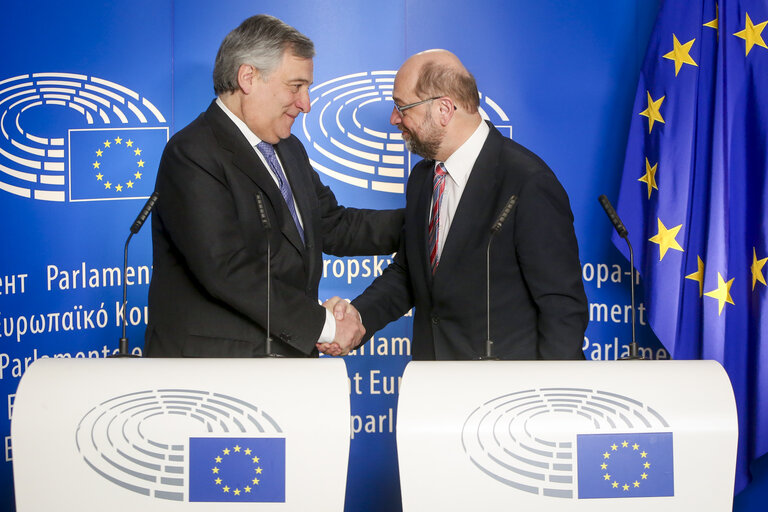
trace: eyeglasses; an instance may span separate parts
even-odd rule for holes
[[[433,101],[441,98],[443,96],[437,96],[439,97],[434,97],[416,102],[406,105],[400,106],[395,102],[393,100],[394,107],[401,116],[404,116],[404,112],[407,110],[425,103]]]

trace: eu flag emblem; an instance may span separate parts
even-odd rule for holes
[[[285,438],[227,438],[190,438],[189,447],[189,498],[190,502],[285,502]]]
[[[612,433],[610,434],[585,434],[577,435],[578,478],[578,499],[593,498],[621,498],[674,496],[673,445],[672,433]]]
[[[168,128],[128,128],[110,129],[74,129],[69,131],[70,201],[86,201],[148,198],[153,191],[157,168],[168,137]]]

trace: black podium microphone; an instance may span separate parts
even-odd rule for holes
[[[127,267],[128,249],[129,243],[133,235],[138,233],[148,217],[158,198],[159,194],[156,190],[149,198],[133,223],[130,228],[130,233],[125,243],[124,250],[123,277],[122,281],[123,295],[122,306],[123,312],[122,331],[122,335],[119,341],[119,352],[113,357],[138,357],[129,354],[129,342],[126,334],[127,318],[128,314],[127,307]]]
[[[632,340],[630,344],[630,355],[621,359],[628,359],[626,360],[639,359],[643,359],[643,357],[638,355],[638,346],[636,341],[635,326],[635,296],[634,283],[635,279],[634,260],[633,250],[630,242],[628,238],[628,231],[618,216],[616,212],[605,195],[600,195],[598,199],[620,237],[624,239],[628,246],[630,255],[631,300],[631,312]]]
[[[485,356],[482,356],[478,359],[485,360],[493,360],[498,359],[492,355],[492,350],[493,342],[490,335],[490,248],[495,234],[500,230],[516,203],[517,199],[517,195],[511,195],[496,221],[493,224],[490,229],[490,235],[486,252],[486,304],[487,330],[486,351]]]
[[[267,280],[266,313],[266,329],[265,354],[258,357],[281,357],[280,355],[272,353],[272,340],[270,327],[271,317],[270,304],[271,306],[271,223],[265,209],[264,202],[261,192],[257,192],[256,197],[257,207],[262,225],[265,231],[267,242],[267,267],[266,274]]]

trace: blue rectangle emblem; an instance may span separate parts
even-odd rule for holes
[[[110,129],[84,129],[70,130],[69,135],[70,201],[95,201],[145,198],[150,196],[154,189],[155,179],[161,155],[168,138],[168,128],[128,128]]]
[[[586,434],[577,435],[578,479],[578,499],[593,498],[622,498],[674,496],[673,445],[673,434],[668,433],[632,433]]]
[[[285,502],[285,479],[286,475],[285,438],[190,438],[189,447],[189,502]]]

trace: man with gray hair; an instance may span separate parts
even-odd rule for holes
[[[309,88],[313,80],[314,43],[294,28],[271,16],[260,15],[249,18],[224,38],[216,58],[213,75],[216,98],[199,117],[172,137],[163,153],[155,185],[160,197],[153,213],[153,273],[149,293],[149,321],[145,337],[145,355],[152,357],[255,357],[265,355],[267,336],[272,336],[272,354],[295,357],[317,356],[316,344],[335,340],[342,345],[363,331],[358,318],[351,315],[338,320],[318,303],[318,286],[322,271],[322,252],[341,256],[391,253],[397,248],[403,220],[402,210],[363,210],[340,207],[330,189],[322,184],[299,140],[290,131],[296,116],[310,111]],[[268,322],[267,294],[270,289],[271,314]],[[272,281],[268,288],[268,264]]]

